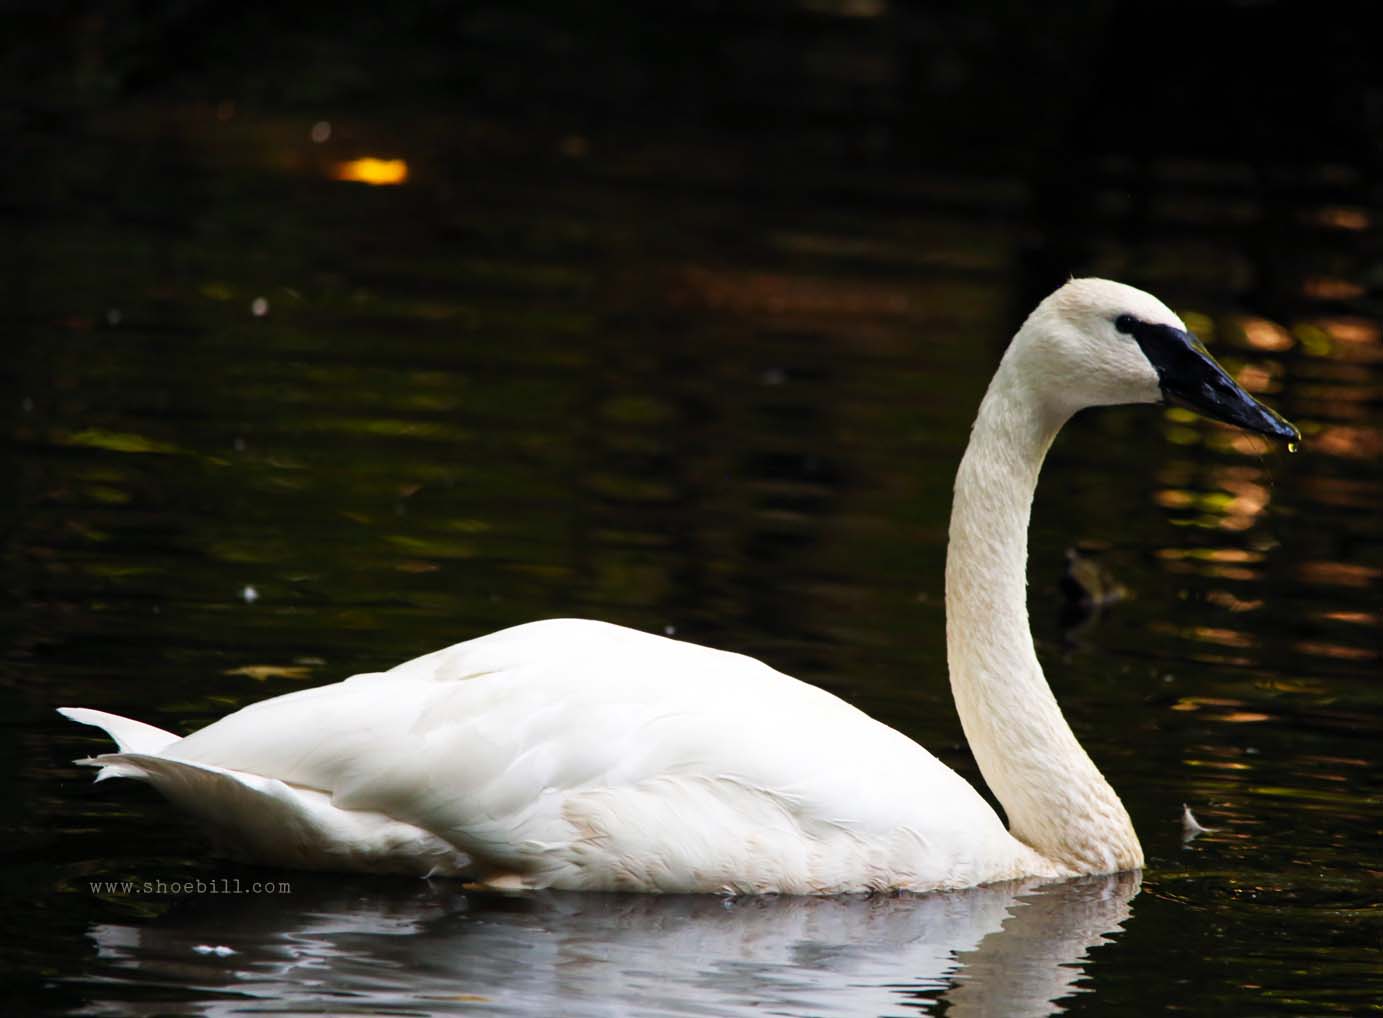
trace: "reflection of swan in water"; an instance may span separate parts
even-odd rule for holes
[[[490,1013],[587,1015],[748,1014],[871,1015],[947,1002],[947,1015],[1050,1015],[1084,973],[1078,962],[1126,920],[1140,878],[1126,874],[1050,885],[1006,884],[920,896],[719,899],[700,896],[619,896],[552,892],[513,897],[457,895],[438,885],[395,893],[397,885],[300,883],[292,897],[194,897],[148,925],[105,924],[91,930],[100,954],[85,976],[93,1007],[104,1013],[149,1014],[169,1008],[205,1015],[309,1011],[430,1014],[484,1007]],[[222,958],[193,951],[200,944],[227,945],[237,953]]]

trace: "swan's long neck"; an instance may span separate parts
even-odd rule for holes
[[[1059,866],[1081,873],[1109,872],[1142,867],[1142,851],[1122,803],[1077,741],[1048,686],[1035,653],[1026,608],[1027,535],[1031,505],[1043,458],[1069,413],[1044,407],[1026,382],[1019,334],[984,397],[956,482],[946,569],[946,607],[949,668],[953,693],[964,729],[983,776],[1005,809],[1013,835]]]

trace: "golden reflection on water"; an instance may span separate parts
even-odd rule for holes
[[[409,171],[407,162],[402,159],[383,159],[376,157],[364,157],[357,159],[335,163],[330,169],[331,175],[335,180],[357,182],[375,186],[390,186],[403,184],[408,179]]]
[[[1236,379],[1243,388],[1257,395],[1281,392],[1284,369],[1280,364],[1273,362],[1253,362],[1243,365],[1236,373]]]
[[[1232,453],[1248,457],[1261,457],[1276,447],[1269,440],[1261,436],[1233,429],[1229,426],[1216,423],[1206,434],[1206,445],[1213,451],[1223,453]]]
[[[1368,586],[1378,579],[1381,570],[1363,563],[1350,563],[1322,560],[1303,561],[1297,565],[1297,576],[1302,582],[1317,586],[1334,586],[1352,588],[1362,588]]]
[[[1312,447],[1325,454],[1339,457],[1359,459],[1373,459],[1383,456],[1383,433],[1378,428],[1366,425],[1329,425],[1321,428],[1312,438]]]
[[[1240,761],[1216,760],[1209,760],[1194,758],[1188,758],[1185,762],[1188,766],[1200,768],[1234,771],[1246,771],[1250,769],[1250,765]]]
[[[1233,613],[1238,614],[1257,610],[1263,606],[1263,599],[1259,598],[1249,599],[1241,598],[1228,591],[1221,589],[1211,589],[1204,594],[1206,601]]]
[[[1208,471],[1201,486],[1192,488],[1190,477],[1177,477],[1171,484],[1156,491],[1154,497],[1159,505],[1170,509],[1199,511],[1202,515],[1193,522],[1200,526],[1239,532],[1251,529],[1263,515],[1271,503],[1270,479],[1261,467],[1242,464],[1226,464],[1213,467]]]
[[[223,670],[221,674],[229,676],[242,676],[261,682],[275,678],[303,680],[313,677],[313,670],[311,666],[300,664],[283,665],[267,664],[240,666]]]
[[[1380,337],[1380,328],[1374,321],[1360,317],[1336,317],[1317,320],[1317,324],[1335,339],[1341,342],[1354,345],[1377,344]]]
[[[1383,359],[1383,348],[1380,344],[1380,327],[1375,321],[1359,316],[1340,315],[1318,318],[1302,323],[1294,330],[1309,354],[1339,360],[1373,362]]]
[[[1258,645],[1258,640],[1249,634],[1238,630],[1220,627],[1196,626],[1191,628],[1190,635],[1198,641],[1233,648],[1250,648]]]
[[[1307,656],[1327,658],[1337,660],[1363,662],[1377,659],[1380,655],[1377,651],[1325,641],[1313,640],[1309,641],[1299,641],[1294,644],[1294,649]]]
[[[1205,713],[1211,721],[1239,724],[1246,723],[1258,723],[1272,720],[1274,716],[1259,710],[1249,710],[1245,701],[1235,698],[1207,696],[1187,696],[1179,699],[1171,705],[1171,710],[1183,713]],[[1220,766],[1232,769],[1248,769],[1246,764],[1223,764],[1202,764],[1212,766]]]
[[[1262,561],[1263,553],[1248,549],[1224,547],[1226,548],[1166,548],[1157,550],[1157,555],[1160,559],[1173,561],[1187,559],[1201,561],[1242,563]]]
[[[1245,317],[1237,321],[1244,340],[1247,345],[1260,350],[1278,352],[1289,349],[1296,344],[1289,332],[1280,325],[1265,318]]]
[[[1305,296],[1320,300],[1347,300],[1361,297],[1365,292],[1364,287],[1352,281],[1329,276],[1311,276],[1302,281],[1302,291]]]
[[[1372,226],[1372,218],[1367,210],[1354,206],[1332,205],[1309,211],[1304,217],[1308,222],[1331,229],[1354,232],[1366,231]]]
[[[1317,613],[1317,617],[1329,621],[1335,621],[1362,625],[1375,626],[1383,622],[1377,613],[1358,611],[1330,610]]]

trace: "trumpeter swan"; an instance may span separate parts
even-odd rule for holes
[[[1009,829],[971,786],[916,743],[841,700],[750,658],[594,621],[549,620],[506,629],[373,673],[255,703],[183,738],[139,722],[89,709],[63,708],[66,717],[105,729],[119,750],[79,762],[101,768],[98,777],[145,779],[206,826],[222,852],[244,860],[306,868],[457,875],[489,888],[820,894],[881,889],[956,888],[1023,877],[1056,878],[1139,869],[1143,853],[1123,804],[1076,740],[1042,674],[1027,622],[1025,575],[1030,506],[1044,456],[1060,427],[1077,410],[1095,405],[1174,402],[1259,433],[1296,440],[1296,428],[1243,392],[1168,307],[1143,291],[1105,280],[1076,278],[1045,299],[1017,332],[984,396],[956,480],[946,570],[946,625],[951,686],[964,731],[985,779],[1008,815]]]

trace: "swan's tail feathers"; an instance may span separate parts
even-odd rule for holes
[[[120,752],[101,755],[78,763],[102,768],[97,778],[120,776],[144,779],[206,829],[221,854],[243,861],[298,868],[458,876],[469,869],[471,858],[437,835],[378,812],[337,808],[328,793],[241,771],[144,752]],[[89,722],[105,728],[111,716],[92,711],[103,719]],[[116,717],[112,719],[155,732],[151,727]]]
[[[76,722],[101,728],[115,741],[120,753],[158,754],[181,738],[177,735],[136,720],[92,709],[59,707],[58,713]],[[80,765],[102,767],[95,780],[99,781],[113,777],[146,777],[143,771],[117,762],[107,763],[99,762],[101,758],[86,758],[74,761]]]

